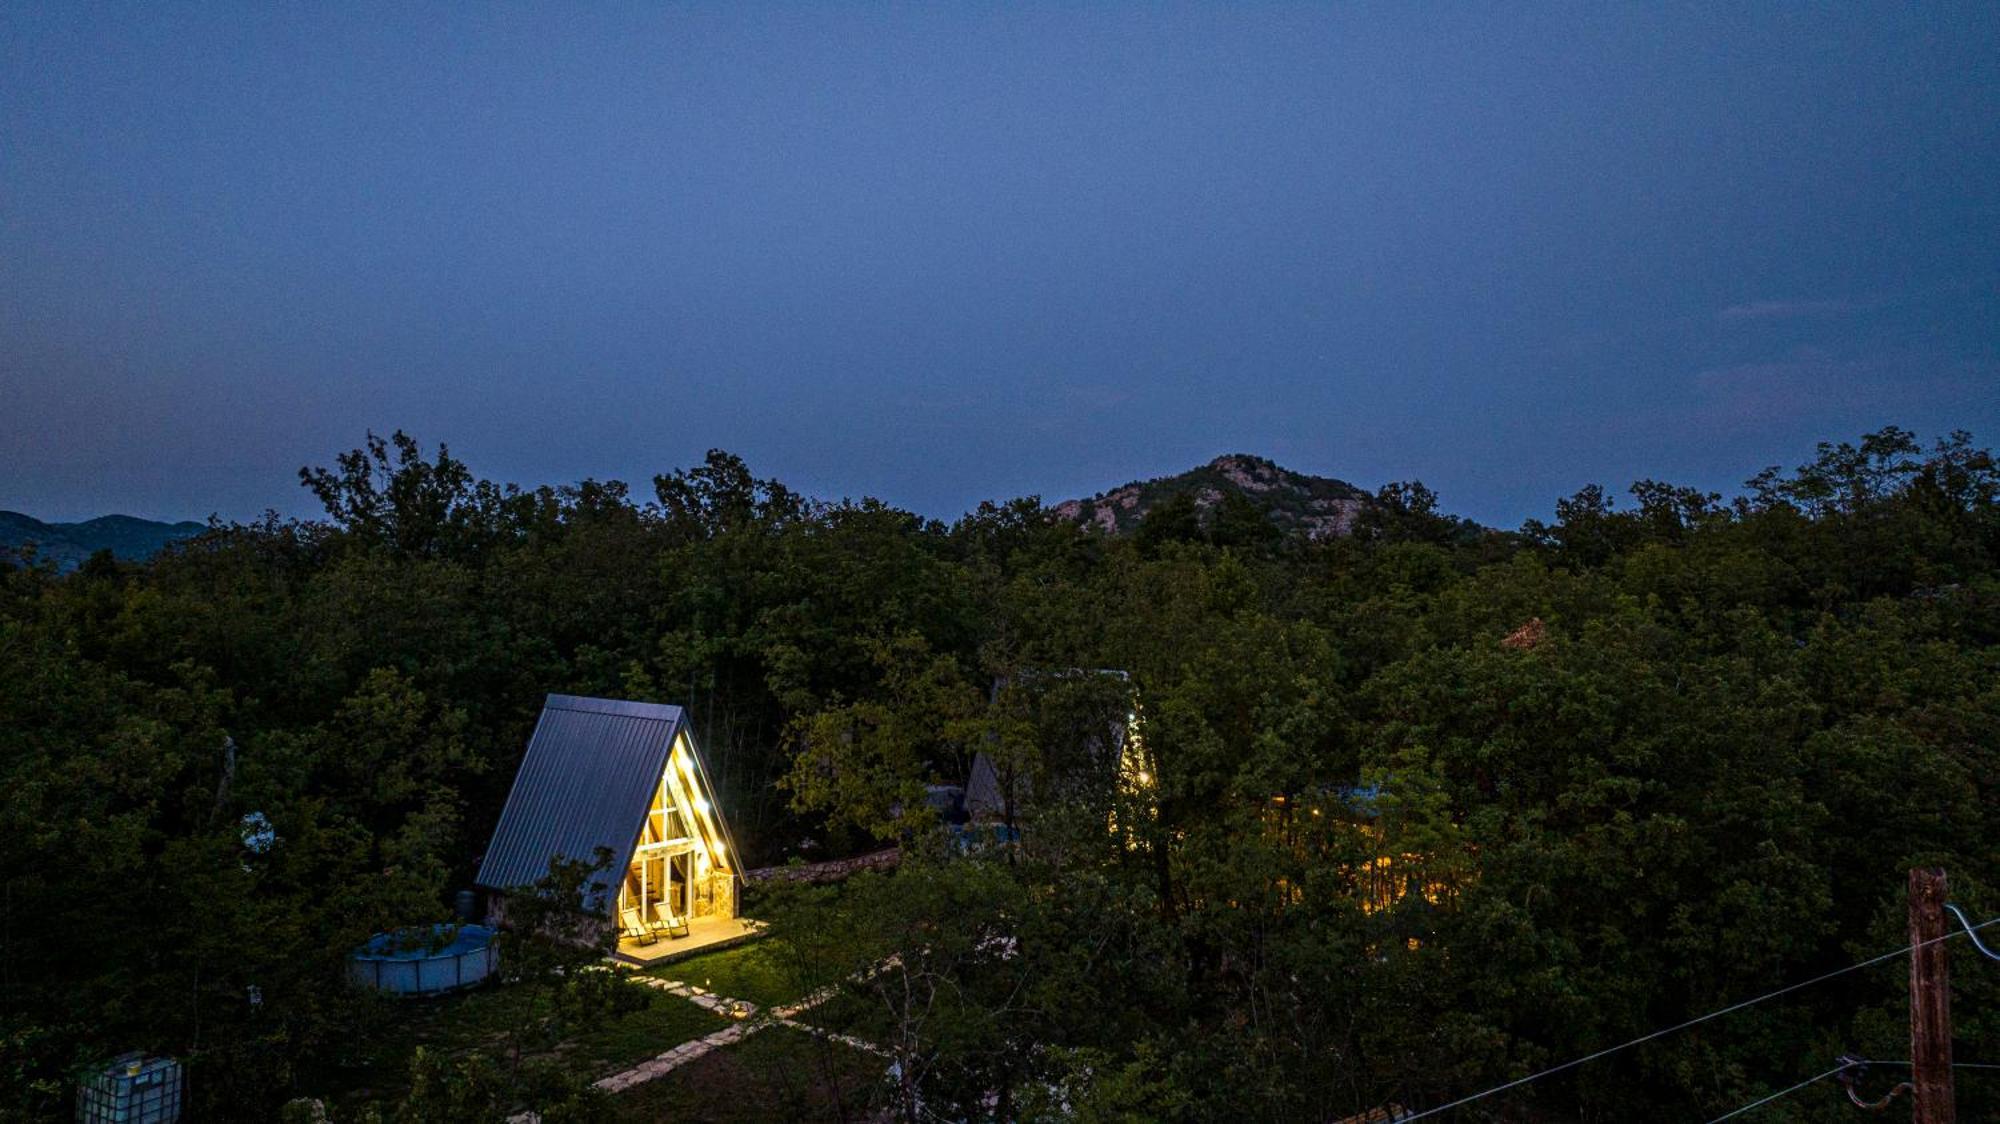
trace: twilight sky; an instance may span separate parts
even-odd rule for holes
[[[484,475],[529,484],[611,476],[640,483],[720,445],[797,488],[828,497],[869,495],[945,518],[989,497],[1067,498],[1244,450],[1365,486],[1422,477],[1454,511],[1510,528],[1582,484],[1655,477],[1727,491],[1767,463],[1799,464],[1813,445],[1893,423],[2000,444],[2000,4],[1143,6],[575,5],[105,5],[0,5],[0,506],[59,520],[117,511],[160,518],[312,513],[294,471],[395,427],[450,446]]]

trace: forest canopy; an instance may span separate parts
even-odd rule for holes
[[[1035,499],[990,503],[948,525],[877,502],[815,501],[719,451],[636,492],[617,480],[518,489],[397,432],[300,474],[325,516],[221,525],[138,565],[100,555],[67,576],[24,555],[0,562],[0,1120],[58,1113],[77,1065],[136,1048],[184,1058],[201,1119],[270,1119],[286,1100],[335,1087],[359,1030],[382,1015],[344,987],[343,955],[374,931],[443,919],[473,875],[546,692],[643,699],[687,706],[738,841],[752,864],[837,857],[901,842],[904,870],[858,880],[841,907],[842,939],[932,965],[937,1015],[901,1026],[925,1106],[949,1118],[1328,1119],[1390,1103],[1420,1108],[1901,945],[1904,871],[1919,863],[1948,868],[1955,898],[1982,919],[2000,908],[2000,467],[1964,433],[1929,443],[1892,427],[1757,475],[1733,498],[1656,481],[1578,491],[1514,532],[1469,525],[1416,481],[1381,488],[1347,537],[1277,535],[1253,507],[1163,508],[1123,538],[1060,521]],[[1468,1110],[1467,1120],[1702,1118],[1827,1067],[1839,1052],[1899,1058],[1905,998],[1900,961],[1797,994]],[[1018,845],[968,854],[941,846],[925,786],[963,782],[981,750],[1031,792]],[[1103,686],[1024,690],[1061,669],[1118,669],[1143,731],[1150,786],[1141,798],[1089,762]],[[1975,965],[1957,975],[1960,1042],[1995,1047],[2000,977]],[[1961,1107],[2000,1109],[1995,1089],[1964,1079]]]

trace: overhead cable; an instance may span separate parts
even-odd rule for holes
[[[1989,948],[1981,941],[1975,930],[1981,926],[1973,926],[1960,908],[1954,904],[1946,902],[1945,908],[1955,915],[1976,947],[1982,954],[1991,959],[2000,960],[2000,954]]]
[[[1526,1084],[1757,1004],[1906,954],[1918,948],[1959,936],[1958,931],[1941,935],[1748,999],[1568,1061],[1459,1099],[1399,1119],[1399,1124],[1409,1124]],[[2000,923],[2000,916],[1975,925],[1966,924],[1967,933]],[[1839,1072],[1838,1066],[1823,1077]]]
[[[1882,1111],[1897,1097],[1915,1092],[1914,1083],[1907,1081],[1898,1083],[1880,1097],[1871,1101],[1863,1098],[1858,1089],[1859,1081],[1866,1076],[1871,1063],[1852,1054],[1845,1054],[1838,1059],[1841,1065],[1837,1080],[1843,1087],[1849,1100],[1857,1107],[1870,1111]]]
[[[1793,1093],[1814,1083],[1835,1075],[1849,1067],[1844,1063],[1829,1070],[1807,1079],[1785,1089],[1739,1107],[1709,1121],[1708,1124],[1715,1124],[1732,1118]]]

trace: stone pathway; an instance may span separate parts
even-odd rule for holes
[[[609,1076],[595,1082],[595,1087],[609,1093],[617,1093],[636,1085],[654,1080],[717,1049],[735,1043],[769,1023],[761,1021],[756,1023],[740,1023],[726,1027],[707,1036],[683,1043],[630,1069]]]
[[[771,1014],[780,1021],[789,1021],[829,1000],[839,993],[837,985],[827,985],[792,1003],[773,1008]]]
[[[651,976],[638,976],[636,982],[682,997],[712,1012],[727,1017],[746,1018],[758,1012],[758,1005],[749,1001],[730,998],[692,985]],[[823,1002],[825,998],[812,998],[807,1007]],[[779,1014],[782,1019],[790,1014]]]
[[[824,1028],[786,1018],[781,1018],[774,1021],[779,1024],[808,1033],[816,1037],[837,1042],[852,1048],[886,1058],[892,1057],[891,1053],[883,1047],[875,1043],[849,1035],[834,1032]]]
[[[651,976],[638,976],[637,982],[689,1000],[715,1013],[741,1021],[705,1036],[680,1044],[645,1062],[595,1082],[596,1087],[612,1094],[658,1078],[721,1047],[728,1046],[770,1025],[785,1025],[874,1054],[887,1056],[887,1052],[876,1044],[797,1021],[799,1017],[838,994],[837,985],[826,986],[790,1004],[777,1006],[758,1019],[759,1007],[753,1002],[720,995],[693,985]],[[530,1124],[517,1119],[510,1124]]]
[[[634,981],[688,1000],[711,1012],[740,1021],[705,1036],[685,1042],[635,1066],[595,1081],[594,1087],[613,1094],[656,1079],[715,1050],[737,1042],[769,1026],[782,1025],[882,1057],[890,1056],[889,1052],[875,1043],[798,1021],[798,1017],[836,996],[839,988],[830,984],[792,1003],[771,1008],[759,1019],[760,1008],[753,1002],[725,996],[686,983],[638,974]],[[540,1124],[537,1113],[522,1113],[508,1118],[507,1124]]]
[[[769,1026],[781,1025],[881,1057],[892,1057],[889,1051],[876,1043],[799,1021],[798,1017],[838,995],[839,985],[827,985],[793,1002],[762,1010],[752,1001],[731,998],[687,983],[634,973],[635,982],[683,998],[717,1014],[740,1020],[711,1034],[682,1043],[635,1066],[593,1082],[596,1088],[614,1094],[656,1079],[715,1050],[737,1042]],[[893,955],[854,979],[865,981],[900,962]],[[538,1114],[529,1112],[507,1117],[507,1124],[541,1124]]]

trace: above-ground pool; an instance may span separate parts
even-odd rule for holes
[[[393,994],[418,996],[444,993],[475,985],[486,979],[497,967],[498,952],[492,945],[494,930],[488,926],[440,924],[428,927],[378,934],[350,954],[350,978],[357,984]]]

